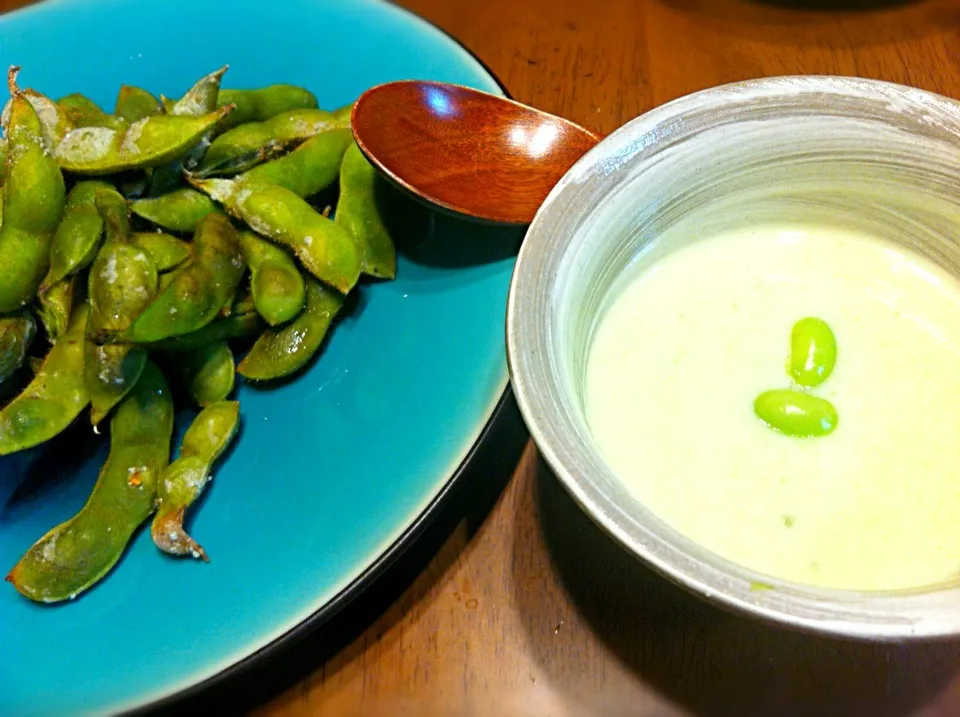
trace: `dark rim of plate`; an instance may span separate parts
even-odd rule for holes
[[[528,438],[509,383],[487,422],[463,461],[451,475],[431,502],[406,529],[401,536],[382,553],[355,579],[323,606],[292,628],[257,650],[213,675],[151,702],[147,702],[120,713],[124,717],[144,717],[155,712],[189,707],[186,702],[215,687],[219,687],[249,673],[265,662],[277,657],[327,622],[369,588],[405,553],[433,522],[435,518],[450,501],[454,487],[469,475],[490,471],[492,466],[505,469],[504,460],[514,466]],[[440,32],[467,53],[494,81],[507,98],[513,99],[505,85],[489,66],[458,38],[417,14],[396,4],[395,0],[383,0],[388,4]]]

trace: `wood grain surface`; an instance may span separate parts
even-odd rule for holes
[[[624,553],[579,512],[544,465],[531,445],[512,474],[495,472],[463,489],[423,540],[376,586],[323,629],[256,670],[167,711],[181,715],[194,710],[256,713],[261,717],[305,717],[318,715],[419,716],[604,715],[650,717],[681,715],[960,715],[960,641],[878,645],[817,638],[766,626],[714,609],[649,572]],[[719,83],[767,75],[814,73],[857,75],[904,83],[960,98],[960,1],[918,0],[914,2],[709,0],[401,0],[403,4],[459,38],[497,74],[515,98],[605,134],[658,103]],[[0,11],[23,2],[0,0]]]

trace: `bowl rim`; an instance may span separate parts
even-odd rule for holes
[[[657,140],[627,149],[628,139],[639,137],[693,109],[748,97],[759,102],[794,95],[835,94],[847,98],[891,102],[890,113],[899,113],[895,101],[942,110],[953,117],[960,128],[960,101],[925,90],[888,81],[838,75],[779,75],[722,84],[680,96],[635,117],[601,140],[572,166],[549,193],[533,219],[520,250],[509,286],[505,327],[508,367],[515,398],[529,433],[555,476],[583,511],[622,548],[671,581],[722,608],[793,629],[827,635],[879,641],[940,638],[960,634],[960,609],[953,616],[935,615],[906,620],[901,617],[883,621],[846,620],[856,608],[851,598],[877,606],[900,604],[921,596],[951,594],[953,608],[960,607],[960,589],[954,585],[924,590],[872,591],[841,590],[770,580],[776,586],[796,587],[818,599],[786,595],[787,599],[815,612],[834,599],[842,599],[844,606],[821,615],[795,614],[776,604],[768,606],[761,593],[736,587],[730,580],[741,577],[730,573],[723,576],[729,580],[706,579],[686,573],[669,559],[682,549],[663,543],[658,551],[645,546],[616,517],[619,508],[614,500],[587,479],[582,478],[568,467],[569,449],[550,440],[546,428],[552,419],[550,396],[540,396],[532,383],[534,376],[525,349],[536,311],[529,311],[526,296],[527,275],[544,273],[535,254],[549,252],[550,226],[566,192],[595,173],[601,160],[656,151]],[[741,568],[713,553],[717,564]],[[662,543],[662,537],[647,531],[646,537]],[[552,289],[556,273],[545,280]],[[654,521],[668,527],[667,522],[654,517]],[[546,304],[538,314],[546,314]],[[956,142],[960,147],[960,130]]]

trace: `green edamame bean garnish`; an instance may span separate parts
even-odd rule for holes
[[[394,278],[396,273],[396,259],[394,243],[385,225],[377,199],[393,191],[379,176],[374,168],[363,155],[356,143],[351,143],[344,156],[340,171],[340,194],[335,217],[336,222],[347,229],[357,241],[363,253],[363,273],[380,278]]]
[[[331,113],[320,109],[300,109],[282,113],[262,122],[253,122],[237,126],[218,136],[211,144],[196,171],[202,174],[239,157],[255,155],[257,151],[272,144],[286,145],[305,140],[317,134],[334,129],[349,128],[349,121],[345,126],[341,117],[340,120]]]
[[[289,190],[275,185],[248,184],[242,180],[193,180],[194,184],[222,203],[230,214],[245,222],[259,234],[290,248],[308,271],[317,278],[344,293],[351,291],[359,277],[362,259],[359,247],[348,231],[315,211],[308,203]]]
[[[249,182],[273,184],[287,189],[304,198],[312,196],[336,183],[341,171],[341,163],[345,153],[353,141],[352,132],[348,129],[335,129],[315,135],[287,155],[260,165],[243,174],[242,179]]]
[[[9,380],[25,361],[31,344],[36,335],[36,322],[29,311],[22,310],[8,315],[0,316],[0,385]]]
[[[160,114],[164,111],[163,107],[158,98],[146,90],[135,86],[127,85],[120,85],[114,111],[114,115],[127,123],[132,123],[144,118]]]
[[[835,367],[837,355],[837,346],[835,337],[828,324],[819,318],[807,317],[797,322],[792,329],[791,338],[791,348],[789,364],[789,374],[797,384],[809,388],[818,386],[828,378]]]
[[[302,276],[293,259],[281,248],[249,231],[242,231],[239,236],[244,257],[251,270],[251,291],[254,304],[261,316],[273,327],[295,317],[303,307],[306,297],[305,284]]]
[[[190,149],[231,110],[228,106],[198,117],[159,115],[144,118],[120,130],[104,127],[81,127],[69,132],[57,148],[56,156],[62,168],[75,173],[90,175],[106,175],[134,169],[160,166],[178,158]]]
[[[77,275],[72,275],[66,278],[62,279],[46,289],[42,289],[38,296],[39,306],[39,315],[50,342],[55,343],[66,332],[73,310],[76,297]]]
[[[127,333],[129,339],[138,342],[151,342],[195,331],[212,321],[223,307],[234,295],[245,268],[237,233],[227,218],[220,214],[211,214],[202,220],[193,238],[194,258],[175,271],[169,284],[146,307],[132,323]]]
[[[63,177],[43,138],[40,122],[35,109],[15,84],[18,68],[12,68],[7,78],[12,98],[10,111],[3,129],[9,145],[5,183],[3,187],[3,222],[0,226],[0,313],[16,310],[33,300],[40,284],[49,267],[51,241],[64,206],[65,188]]]
[[[205,550],[185,531],[183,524],[185,511],[196,501],[209,481],[212,466],[228,446],[236,434],[239,423],[239,404],[234,401],[219,401],[203,409],[194,420],[184,436],[178,458],[164,472],[159,482],[157,512],[151,527],[151,534],[154,542],[161,551],[173,555],[187,555],[208,560]]]
[[[227,399],[233,390],[235,381],[235,363],[232,351],[226,341],[219,341],[197,349],[179,354],[180,367],[189,396],[198,406],[203,407]]]
[[[120,558],[135,530],[154,510],[159,477],[168,464],[173,424],[173,405],[167,384],[159,370],[148,364],[136,386],[118,408],[110,423],[110,452],[88,501],[77,515],[52,529],[32,546],[11,571],[8,578],[20,593],[32,600],[49,603],[72,599],[104,577]]]
[[[42,290],[87,267],[95,257],[101,241],[103,229],[103,218],[96,205],[96,195],[98,191],[115,191],[108,183],[97,181],[82,181],[73,186],[67,196],[63,212],[54,234],[50,250],[50,268],[40,287]]]
[[[221,89],[218,101],[221,106],[235,104],[236,110],[221,123],[221,129],[226,130],[238,125],[251,122],[262,122],[284,112],[300,109],[309,109],[318,107],[317,99],[313,93],[304,88],[288,84],[278,84],[256,89]]]
[[[191,255],[191,248],[190,244],[168,234],[160,232],[134,232],[131,236],[131,241],[134,245],[143,250],[150,259],[158,273],[172,270],[187,260]]]
[[[129,202],[131,212],[167,230],[179,232],[194,232],[200,221],[209,214],[220,211],[211,198],[203,192],[187,187],[160,196],[140,199]]]
[[[87,306],[82,306],[73,314],[68,330],[48,353],[38,372],[28,386],[10,403],[0,411],[0,456],[33,447],[45,442],[63,431],[90,401],[84,378],[84,332],[89,312]]]
[[[238,373],[248,379],[260,381],[279,378],[292,374],[306,364],[319,348],[333,320],[343,305],[343,296],[326,288],[312,279],[306,278],[306,304],[301,314],[288,324],[278,329],[266,329],[237,368]]]
[[[833,405],[825,399],[802,392],[788,389],[777,389],[764,392],[757,397],[754,403],[754,411],[761,421],[771,428],[790,437],[820,437],[828,435],[836,428],[838,420],[837,412]]]

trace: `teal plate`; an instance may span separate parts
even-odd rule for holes
[[[142,531],[118,566],[100,585],[66,605],[45,608],[25,600],[9,585],[0,583],[0,715],[56,715],[117,712],[149,704],[191,688],[243,662],[315,618],[374,573],[373,567],[408,536],[454,479],[503,398],[508,383],[503,334],[506,298],[518,238],[436,215],[428,239],[413,252],[401,253],[396,282],[363,285],[358,304],[334,331],[318,360],[298,379],[267,390],[239,387],[243,426],[238,444],[222,463],[193,522],[192,531],[211,556],[211,563],[162,557]],[[347,103],[372,84],[403,78],[436,79],[500,93],[497,83],[469,53],[442,32],[397,7],[372,0],[164,0],[160,3],[111,0],[54,0],[0,17],[0,65],[22,64],[21,83],[56,97],[79,90],[109,108],[121,82],[176,96],[198,77],[227,63],[226,87],[289,82],[309,87],[328,108]],[[106,453],[103,446],[73,465],[56,467],[6,500],[20,476],[16,456],[0,460],[0,570],[6,571],[44,531],[75,513],[84,502]]]

